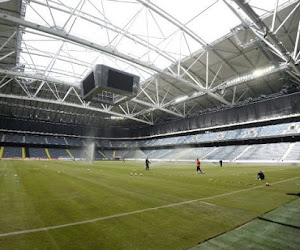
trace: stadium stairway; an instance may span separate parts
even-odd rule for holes
[[[108,158],[102,151],[98,150],[98,151],[105,159],[109,159]]]
[[[74,160],[74,158],[70,151],[68,150],[70,149],[66,149],[66,150],[70,157]]]
[[[299,249],[300,243],[300,215],[299,211],[300,203],[300,197],[275,209],[234,230],[230,231],[208,240],[190,249],[190,250],[205,249],[279,249]],[[299,193],[288,194],[291,195],[300,196]]]
[[[3,145],[0,149],[0,158],[1,160],[4,150],[4,149]]]
[[[292,150],[295,145],[295,141],[294,143],[290,143],[289,147],[288,148],[285,153],[280,160],[281,161],[285,160],[285,159],[289,154]]]
[[[48,148],[45,148],[45,151],[47,155],[48,159],[51,159],[51,156],[49,152]]]
[[[233,159],[233,161],[235,161],[240,157],[253,146],[251,145],[250,145],[246,147],[245,150],[242,151],[238,156]]]
[[[22,147],[22,159],[25,159],[27,155],[26,156],[26,151],[25,147]]]
[[[85,149],[84,150],[85,154],[87,155],[88,159],[92,159],[93,155],[94,154],[89,151]]]
[[[200,158],[202,159],[206,159],[206,157],[207,157],[213,153],[219,148],[217,147],[215,148],[211,151],[202,157]]]

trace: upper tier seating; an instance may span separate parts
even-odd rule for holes
[[[123,141],[118,141],[112,140],[111,143],[111,145],[113,148],[118,147],[122,147]]]
[[[47,143],[45,141],[45,137],[36,135],[26,135],[25,138],[25,142],[31,144],[43,144]]]
[[[5,136],[5,142],[21,143],[23,143],[23,135],[19,134],[10,133],[6,133]]]
[[[215,141],[218,136],[219,132],[206,132],[208,133],[201,134],[200,137],[200,142],[208,142]]]
[[[84,139],[82,140],[83,144],[84,145],[89,146],[95,144],[95,140],[88,138],[90,139]]]
[[[177,138],[177,142],[181,144],[189,144],[197,142],[200,140],[199,135],[189,135],[185,136],[179,136],[181,137]]]
[[[127,141],[123,141],[123,144],[122,142],[121,147],[125,148],[132,147],[139,147],[138,142],[139,141],[133,141],[125,140]]]
[[[190,138],[187,136],[179,136],[178,141],[177,139],[177,144],[181,145],[182,144],[187,144],[187,142],[186,141]]]
[[[107,148],[112,148],[112,145],[110,141],[108,140],[101,140],[100,142],[102,147]]]
[[[83,141],[79,138],[75,138],[68,137],[64,138],[66,139],[68,145],[73,146],[83,146]]]
[[[155,138],[155,139],[146,140],[144,144],[144,148],[145,147],[156,145],[156,141],[159,140]]]
[[[292,123],[288,124],[288,126],[286,130],[284,130],[283,134],[293,134],[300,133],[300,122],[298,123]]]
[[[137,147],[144,147],[144,146],[147,141],[148,140],[138,140],[137,143]]]
[[[49,136],[45,139],[47,139],[48,144],[53,145],[66,145],[66,143],[63,137],[55,137]]]
[[[282,135],[284,130],[288,128],[288,125],[286,124],[276,124],[278,125],[273,125],[265,126],[261,127],[260,132],[259,130],[258,136],[265,136],[278,135]]]

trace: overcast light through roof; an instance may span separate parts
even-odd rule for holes
[[[56,27],[56,29],[116,51],[162,69],[183,58],[200,49],[202,45],[189,36],[169,21],[159,15],[154,11],[135,1],[120,1],[104,0],[100,1],[90,0],[67,0],[63,1],[57,0],[49,0],[50,10],[44,1],[29,1],[26,13],[26,20],[38,23],[47,27]],[[86,48],[51,36],[46,37],[38,32],[30,29],[26,29],[23,39],[22,49],[20,61],[27,65],[26,72],[33,73],[38,73],[42,75],[77,84],[95,64],[104,64],[140,75],[142,80],[148,79],[154,72],[148,69],[121,60],[90,48]],[[211,0],[201,1],[197,0],[175,1],[170,0],[166,1],[152,0],[154,4],[190,29],[206,43],[210,43],[230,32],[230,29],[239,25],[240,21],[221,0]],[[248,2],[261,14],[274,8],[275,0]],[[279,1],[280,5],[286,1]]]

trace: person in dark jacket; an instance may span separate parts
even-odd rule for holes
[[[265,178],[265,176],[263,172],[261,171],[259,171],[257,175],[257,179],[260,180],[264,180]]]
[[[148,160],[148,156],[145,161],[146,168],[144,169],[149,170],[150,170],[149,167],[150,162],[151,163],[149,159]]]

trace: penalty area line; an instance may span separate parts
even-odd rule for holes
[[[51,230],[80,225],[102,221],[115,218],[122,217],[130,215],[142,213],[150,211],[157,210],[165,208],[169,208],[197,202],[200,202],[207,205],[211,205],[214,206],[215,204],[204,202],[205,200],[209,200],[234,194],[242,192],[256,189],[264,187],[264,185],[260,185],[262,186],[250,187],[252,188],[242,189],[222,194],[203,198],[192,200],[185,201],[166,205],[138,210],[134,211],[101,217],[100,217],[88,220],[81,221],[70,223],[53,226],[50,226],[41,228],[31,229],[19,231],[4,233],[0,234],[0,237],[4,237],[16,235],[33,233]],[[284,180],[272,183],[272,185],[279,184],[285,182],[286,182],[300,178],[300,177],[295,177],[293,178]]]

